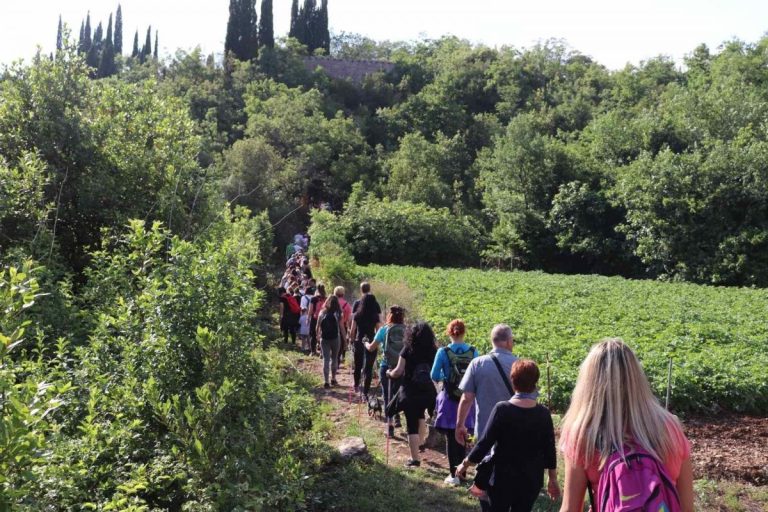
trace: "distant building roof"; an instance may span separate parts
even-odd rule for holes
[[[313,72],[320,66],[328,76],[341,80],[350,80],[356,83],[361,83],[365,76],[380,72],[388,72],[394,69],[394,64],[390,62],[371,60],[357,60],[337,59],[329,57],[319,57],[314,56],[302,58],[307,71]]]

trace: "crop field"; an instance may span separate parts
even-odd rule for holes
[[[432,323],[440,338],[444,325],[453,318],[464,318],[468,329],[467,341],[486,351],[490,348],[489,334],[493,324],[507,322],[516,334],[516,354],[537,360],[542,370],[540,386],[544,401],[550,393],[553,407],[561,411],[567,406],[580,364],[593,343],[605,337],[621,337],[632,346],[641,360],[655,392],[662,402],[666,394],[668,363],[672,359],[671,409],[678,413],[693,412],[715,415],[725,410],[757,414],[768,414],[768,290],[711,287],[698,285],[629,280],[615,277],[550,275],[537,272],[508,272],[473,270],[453,270],[387,266],[367,266],[361,270],[375,282],[406,285],[414,295],[419,315]],[[550,358],[551,390],[547,386],[546,363]]]

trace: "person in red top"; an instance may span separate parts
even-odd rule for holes
[[[677,490],[683,512],[694,511],[693,478],[690,457],[690,444],[684,435],[679,420],[661,406],[652,393],[649,383],[635,354],[621,339],[605,339],[593,347],[581,366],[569,408],[563,419],[560,444],[565,460],[565,474],[564,497],[560,512],[582,512],[588,482],[593,490],[597,488],[603,465],[616,447],[635,446],[642,448],[661,462]]]
[[[349,333],[351,328],[352,318],[352,307],[345,299],[345,289],[341,286],[334,287],[334,295],[338,298],[342,313],[342,323],[345,329],[345,332]],[[348,343],[348,339],[342,339],[339,354],[339,365],[341,365],[345,359]]]

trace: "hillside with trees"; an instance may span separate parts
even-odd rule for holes
[[[313,210],[332,228],[333,237],[316,247],[338,262],[341,275],[355,263],[535,269],[553,273],[590,273],[735,286],[766,287],[768,278],[768,37],[756,42],[728,41],[716,50],[694,47],[682,67],[663,55],[615,72],[557,40],[526,48],[490,48],[450,36],[434,40],[375,41],[361,35],[329,32],[329,1],[293,1],[290,34],[274,34],[272,0],[231,0],[224,57],[194,49],[161,56],[152,26],[125,39],[121,6],[105,22],[84,18],[77,38],[60,19],[55,53],[4,66],[0,74],[0,450],[0,510],[304,510],[330,458],[310,390],[313,383],[272,347],[271,269],[291,235],[308,227]],[[307,65],[306,56],[390,62],[393,70],[369,74],[362,81],[340,80]]]

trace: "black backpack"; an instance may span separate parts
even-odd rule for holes
[[[414,368],[408,380],[408,386],[411,390],[418,391],[422,391],[426,392],[430,391],[434,392],[435,389],[431,377],[431,371],[432,365],[429,363],[419,363]]]
[[[336,314],[328,312],[324,315],[320,322],[320,326],[322,339],[329,340],[335,339],[340,337],[339,324],[339,320]]]
[[[462,379],[475,355],[475,348],[471,346],[467,351],[459,354],[454,352],[447,347],[445,349],[447,355],[450,363],[450,375],[444,383],[444,387],[450,398],[459,401],[463,393],[459,387]]]

